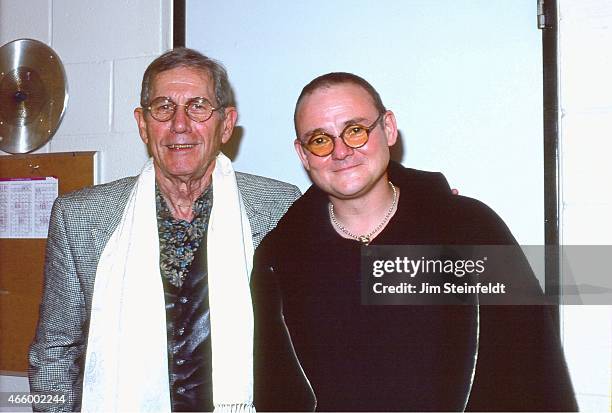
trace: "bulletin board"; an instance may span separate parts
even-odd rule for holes
[[[0,370],[7,372],[26,372],[28,367],[27,354],[29,346],[34,336],[42,292],[46,239],[0,238]],[[58,191],[60,195],[83,187],[94,185],[96,152],[69,152],[46,154],[0,156],[0,178],[27,178],[52,176],[58,178]]]

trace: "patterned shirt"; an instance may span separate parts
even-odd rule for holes
[[[193,261],[196,253],[203,239],[208,226],[213,200],[212,185],[208,187],[193,205],[194,219],[190,222],[173,217],[160,190],[156,184],[156,202],[158,229],[160,246],[160,271],[162,275],[168,282],[177,287],[181,287]]]

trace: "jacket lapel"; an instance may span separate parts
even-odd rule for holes
[[[255,248],[271,228],[272,216],[271,212],[273,209],[274,203],[268,202],[259,202],[251,200],[243,196],[243,200],[246,212],[249,219],[254,246]]]

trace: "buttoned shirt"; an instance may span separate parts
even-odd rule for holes
[[[191,222],[176,219],[172,216],[160,191],[156,190],[158,228],[160,243],[160,267],[164,288],[168,345],[169,381],[172,411],[213,411],[212,394],[211,350],[206,247],[206,234],[212,206],[212,190],[210,186],[193,204],[194,218]]]

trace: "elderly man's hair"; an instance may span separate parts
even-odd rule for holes
[[[222,107],[234,106],[234,97],[232,89],[229,82],[226,70],[221,63],[204,55],[193,49],[180,47],[173,49],[163,54],[154,60],[147,68],[143,76],[141,90],[140,105],[145,108],[150,102],[152,85],[156,75],[165,71],[181,67],[199,70],[211,76],[214,84],[216,102],[211,102],[214,106]]]
[[[320,76],[314,79],[303,88],[296,102],[294,113],[294,126],[296,131],[296,135],[298,134],[297,127],[297,113],[301,103],[304,98],[319,89],[347,83],[356,85],[364,89],[370,96],[377,111],[381,114],[387,111],[381,99],[379,94],[373,86],[367,81],[361,77],[351,73],[343,72],[332,72]]]

